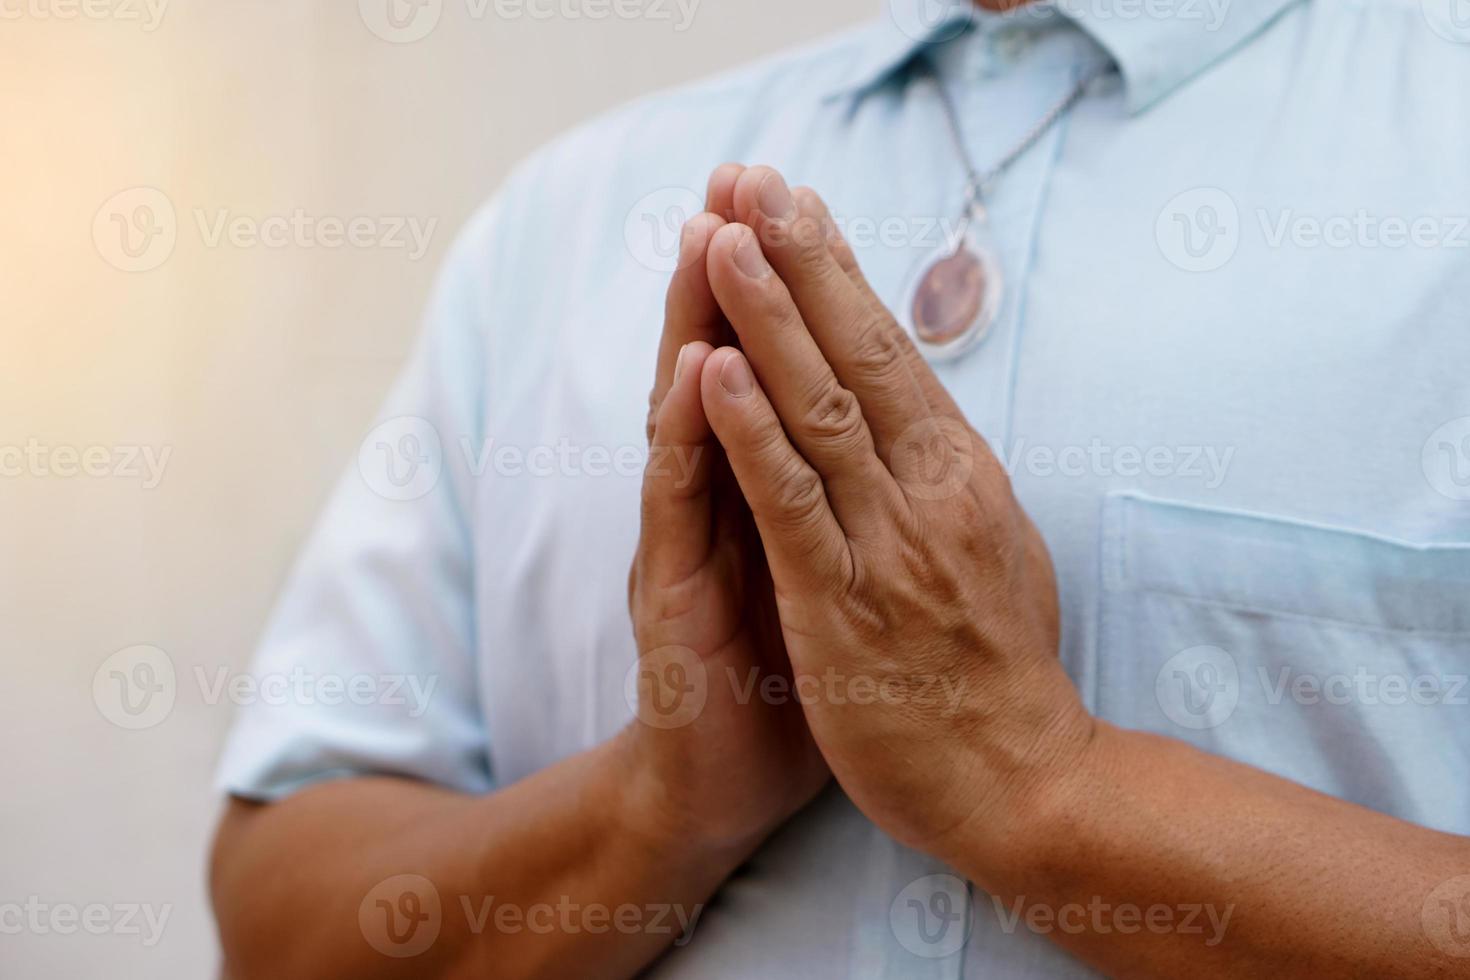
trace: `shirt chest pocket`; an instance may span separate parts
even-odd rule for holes
[[[1280,519],[1171,504],[1126,494],[1107,499],[1104,520],[1097,696],[1098,714],[1115,724],[1171,736],[1400,818],[1451,832],[1470,833],[1470,545],[1416,546],[1355,532]]]

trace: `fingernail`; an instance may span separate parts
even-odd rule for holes
[[[761,214],[780,220],[790,220],[797,215],[797,198],[792,197],[791,188],[787,187],[785,179],[778,173],[770,173],[760,184],[760,190],[756,192],[756,203],[760,204]]]
[[[679,381],[684,369],[686,355],[690,345],[686,343],[680,349],[677,356],[673,379],[676,384]]]
[[[777,173],[771,173],[763,181],[758,191],[758,202],[761,212],[772,219],[789,220],[796,217],[797,209],[793,196],[783,178]]]
[[[753,234],[748,233],[742,236],[733,253],[734,263],[741,273],[752,279],[763,279],[770,275],[772,271],[764,256],[760,247]]]
[[[719,379],[720,384],[731,396],[742,397],[749,395],[753,386],[753,379],[744,357],[737,353],[727,357],[720,370]]]

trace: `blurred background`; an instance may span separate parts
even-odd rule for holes
[[[361,0],[0,0],[0,639],[5,670],[0,680],[0,976],[205,977],[218,959],[205,887],[205,853],[219,804],[209,780],[233,707],[221,685],[239,677],[291,561],[336,476],[352,461],[375,407],[408,351],[435,267],[461,224],[521,157],[563,129],[629,98],[727,68],[881,14],[871,0]],[[122,674],[165,693],[144,706],[118,699]]]

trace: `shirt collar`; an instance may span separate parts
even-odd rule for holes
[[[844,79],[827,94],[831,98],[865,93],[908,65],[920,53],[972,29],[989,29],[1036,19],[1050,7],[1075,24],[1111,55],[1125,81],[1129,111],[1145,110],[1253,38],[1288,7],[1300,0],[1032,0],[1034,5],[1004,14],[985,13],[971,0],[883,0],[884,16],[860,42],[857,61]]]

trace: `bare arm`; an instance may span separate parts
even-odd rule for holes
[[[1470,976],[1470,842],[1367,810],[1172,740],[1121,730],[1089,717],[1057,659],[1060,630],[1055,579],[1044,542],[1014,496],[1007,474],[865,281],[817,195],[792,191],[769,168],[751,168],[736,183],[735,222],[720,229],[709,249],[709,282],[743,345],[708,356],[703,389],[706,411],[763,533],[797,675],[829,671],[887,681],[895,696],[871,704],[819,699],[807,705],[808,720],[839,783],[866,814],[900,840],[944,859],[999,897],[1002,927],[1043,933],[1114,976]],[[935,676],[958,692],[952,702],[936,697]]]
[[[982,843],[978,827],[959,833],[951,853],[963,868],[995,895],[995,913],[1025,929],[1040,931],[1109,973],[1128,976],[1466,976],[1470,966],[1470,841],[1394,819],[1172,740],[1101,724],[1079,763],[1017,808],[1024,826],[1000,852]]]
[[[638,716],[619,737],[491,794],[476,798],[400,779],[365,778],[326,783],[269,806],[233,802],[215,841],[212,890],[229,972],[236,977],[628,977],[644,967],[679,938],[719,883],[777,827],[810,800],[830,778],[797,704],[743,698],[729,680],[785,663],[772,586],[758,545],[744,531],[747,514],[718,457],[697,387],[705,360],[724,326],[706,280],[706,244],[722,218],[710,212],[691,221],[670,290],[650,415],[651,457],[644,476],[642,534],[630,581],[630,612],[640,656]],[[711,212],[726,211],[739,168],[726,168],[710,183]],[[424,949],[420,945],[438,921],[438,935]],[[685,699],[690,684],[704,697]]]
[[[648,964],[692,926],[705,900],[742,859],[748,848],[708,849],[664,817],[653,795],[643,793],[631,768],[635,753],[626,734],[486,797],[473,797],[402,779],[366,778],[329,782],[272,805],[233,801],[217,835],[212,861],[212,892],[230,977],[566,977],[627,978]],[[437,937],[418,955],[402,955],[421,945],[437,925]]]

